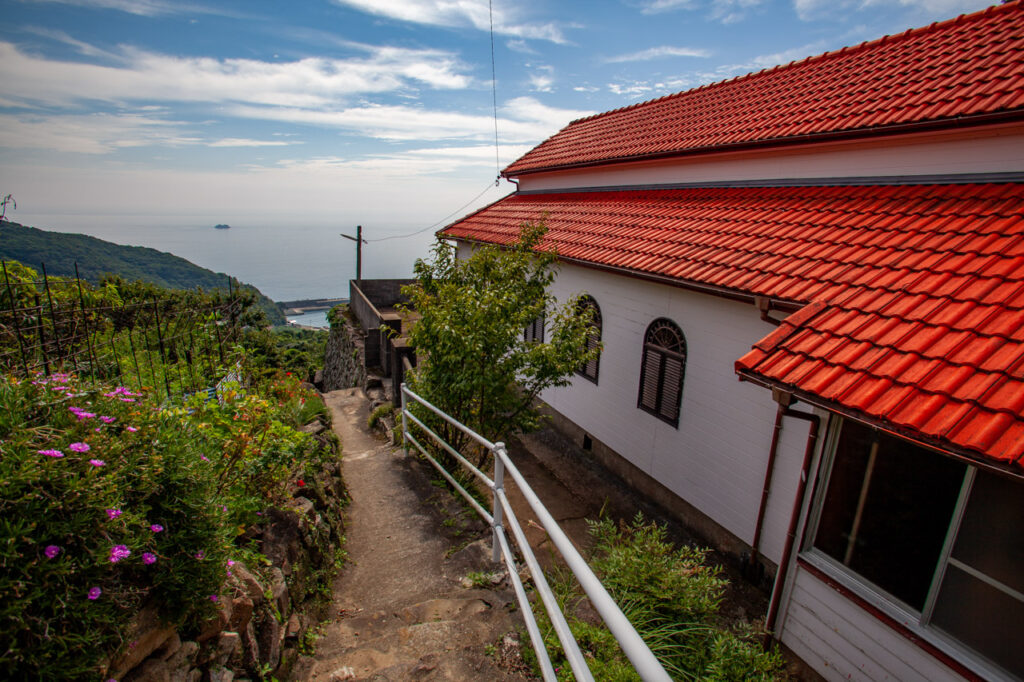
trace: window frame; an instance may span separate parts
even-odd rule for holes
[[[803,530],[799,558],[842,586],[864,602],[898,623],[911,635],[910,639],[917,638],[987,679],[998,680],[1015,680],[1010,672],[932,624],[931,619],[942,588],[943,581],[971,496],[979,469],[976,465],[964,460],[965,472],[922,609],[918,611],[819,549],[814,544],[830,483],[842,428],[847,418],[833,413],[829,423],[827,446],[822,450],[814,489]],[[935,457],[948,456],[936,451],[931,451]]]
[[[642,353],[637,404],[638,408],[677,429],[682,412],[682,400],[685,381],[686,360],[688,355],[686,338],[680,326],[668,317],[658,317],[650,322],[643,335]],[[678,360],[680,364],[678,383],[678,404],[673,418],[664,414],[664,389],[666,377],[666,362],[669,358]],[[643,403],[649,352],[657,353],[660,365],[657,375],[657,384],[655,388],[655,408],[649,408]],[[651,343],[649,339],[657,324],[668,322],[677,334],[682,353]]]
[[[545,338],[546,316],[545,312],[541,312],[540,314],[528,323],[523,332],[523,339],[527,342],[545,343]]]
[[[595,298],[589,294],[585,294],[580,298],[578,306],[582,309],[589,306],[593,311],[593,315],[591,319],[590,330],[596,330],[596,341],[593,334],[588,334],[587,346],[588,350],[594,346],[601,343],[603,332],[603,319],[600,307]],[[599,383],[601,352],[597,356],[593,361],[594,365],[594,373],[592,377],[587,371],[589,363],[586,363],[575,370],[575,374],[595,384]]]

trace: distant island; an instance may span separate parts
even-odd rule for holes
[[[227,224],[217,224],[213,227],[216,229],[230,229],[231,226]]]
[[[150,248],[119,245],[86,235],[50,232],[5,221],[0,228],[0,259],[16,260],[34,268],[45,262],[48,275],[74,277],[76,261],[81,277],[96,284],[106,272],[119,275],[129,280],[142,280],[170,289],[192,289],[200,287],[206,290],[227,289],[229,276],[200,267],[178,256]],[[231,280],[238,285],[257,294],[259,307],[265,311],[271,324],[282,325],[287,323],[281,308],[251,285]]]

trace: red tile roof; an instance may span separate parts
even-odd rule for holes
[[[835,408],[878,422],[892,430],[964,454],[987,457],[1019,469],[1024,467],[1024,184],[1009,184],[737,188],[711,188],[511,195],[442,230],[442,236],[500,244],[515,242],[523,222],[544,219],[549,229],[540,248],[556,248],[559,257],[742,296],[758,295],[807,304],[736,363],[739,373],[821,397]]]
[[[741,77],[575,121],[504,169],[507,177],[550,169],[759,144],[777,144],[840,135],[863,135],[930,126],[959,125],[1001,116],[1018,119],[1024,115],[1024,2],[1011,2],[981,12]]]

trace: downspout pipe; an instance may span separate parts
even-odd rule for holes
[[[787,398],[792,398],[791,394],[779,392],[778,396],[772,395],[779,402],[776,414],[764,481],[749,558],[745,571],[747,579],[759,578],[760,574],[757,570],[758,560],[760,556],[760,542],[763,528],[763,524],[767,503],[769,497],[783,420],[789,402]]]
[[[809,421],[810,425],[797,491],[795,496],[785,543],[777,571],[765,621],[765,628],[773,639],[777,619],[786,578],[788,572],[798,524],[806,493],[807,483],[810,476],[810,469],[817,443],[821,420],[819,416],[811,413],[798,411],[785,407],[783,415]]]

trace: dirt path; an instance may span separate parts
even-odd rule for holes
[[[334,428],[343,445],[343,473],[353,501],[347,511],[347,550],[351,559],[334,586],[334,600],[315,653],[298,661],[291,679],[324,681],[361,680],[387,681],[412,680],[527,680],[508,668],[516,662],[514,647],[502,646],[503,635],[517,630],[521,622],[506,580],[494,589],[462,586],[469,572],[493,572],[487,539],[466,543],[477,535],[484,538],[480,524],[459,519],[459,507],[438,500],[437,489],[432,486],[422,464],[376,439],[367,429],[368,402],[359,388],[326,393],[325,400],[333,415]],[[440,530],[454,527],[456,519],[460,525],[451,538]]]

